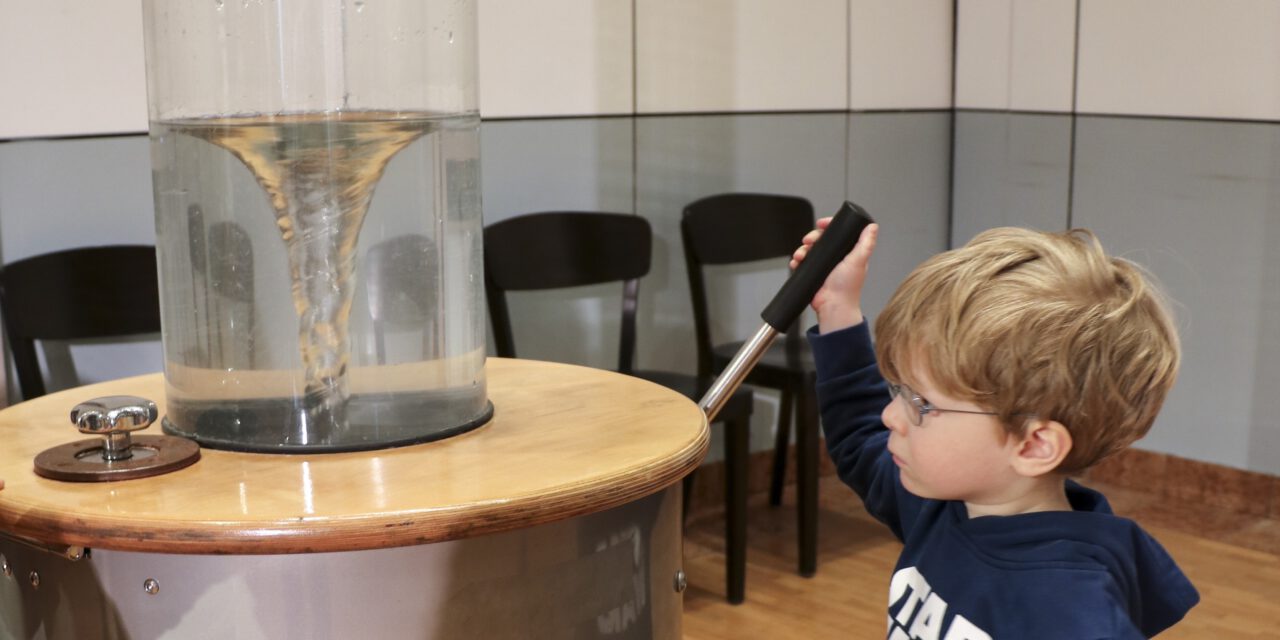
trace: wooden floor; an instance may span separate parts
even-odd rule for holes
[[[684,566],[690,582],[685,594],[684,637],[689,640],[760,638],[884,638],[888,581],[901,546],[889,532],[865,514],[857,497],[832,476],[822,478],[818,570],[816,577],[804,579],[796,573],[795,512],[790,501],[777,508],[768,507],[763,496],[754,496],[750,507],[746,604],[735,606],[724,601],[723,522],[715,516],[692,520],[687,529]],[[1183,622],[1161,635],[1160,639],[1272,639],[1280,637],[1280,522],[1155,503],[1140,494],[1094,484],[1107,494],[1117,512],[1137,520],[1165,546],[1199,589],[1202,600]]]

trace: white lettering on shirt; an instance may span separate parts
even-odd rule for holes
[[[947,604],[935,593],[930,593],[920,608],[909,630],[909,634],[913,638],[921,640],[939,640],[941,627],[945,616]]]
[[[951,622],[950,626],[944,640],[991,640],[991,636],[960,615],[956,615]]]
[[[889,618],[889,628],[888,640],[967,640],[991,640],[991,636],[961,615],[955,614],[948,624],[946,620],[947,602],[939,595],[933,591],[925,577],[914,567],[907,567],[896,572],[891,580],[889,606],[902,603],[897,613]]]

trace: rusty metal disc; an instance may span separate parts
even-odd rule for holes
[[[169,436],[144,436],[132,437],[132,457],[125,460],[107,461],[102,458],[103,438],[96,438],[77,441],[47,449],[36,456],[34,462],[37,475],[56,480],[74,482],[107,482],[147,477],[178,470],[194,463],[200,458],[200,447],[194,442],[184,438]]]

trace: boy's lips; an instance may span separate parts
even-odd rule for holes
[[[905,462],[897,455],[893,451],[892,449],[888,449],[888,453],[889,452],[893,461],[897,466],[901,467],[905,466]]]

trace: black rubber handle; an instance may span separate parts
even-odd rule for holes
[[[799,316],[825,282],[828,275],[854,247],[864,228],[875,221],[858,205],[846,201],[827,228],[811,248],[806,257],[791,275],[762,313],[763,320],[779,333],[783,333]]]

